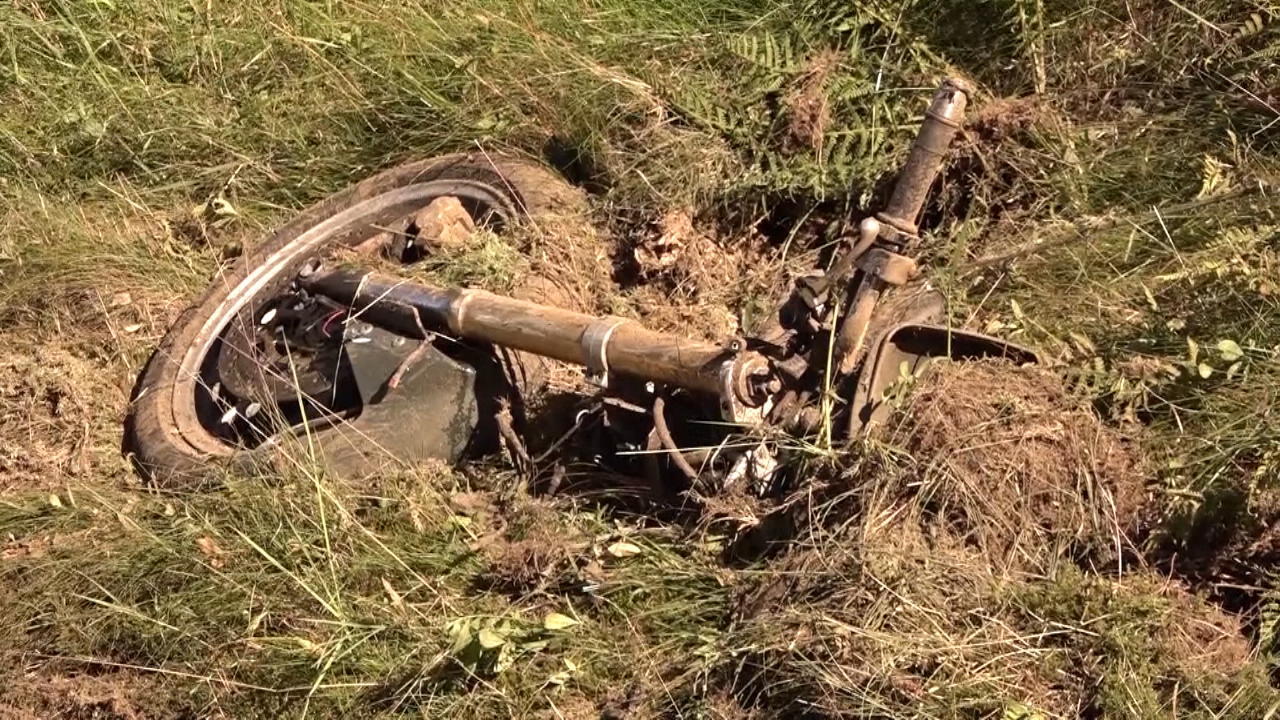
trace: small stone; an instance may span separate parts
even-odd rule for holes
[[[457,197],[444,196],[435,199],[415,215],[414,222],[418,230],[416,243],[424,247],[456,248],[466,245],[475,232],[476,227],[473,219]]]

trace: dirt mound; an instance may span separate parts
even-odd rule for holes
[[[701,226],[690,207],[670,209],[619,244],[615,254],[624,269],[621,285],[622,294],[612,299],[616,306],[611,312],[635,316],[653,329],[718,342],[742,332],[740,313],[750,307],[756,315],[771,304],[771,294],[788,283],[782,259],[761,234],[750,230],[725,233],[720,229]]]
[[[989,553],[924,520],[902,496],[900,487],[890,492],[867,490],[859,514],[805,536],[802,546],[758,569],[740,589],[736,606],[741,646],[753,648],[734,672],[734,697],[771,718],[811,713],[830,718],[875,716],[882,707],[911,706],[923,717],[954,717],[956,708],[966,707],[965,717],[1153,717],[1206,696],[1216,701],[1238,696],[1243,718],[1264,711],[1270,691],[1266,674],[1252,658],[1240,619],[1164,577],[1146,570],[1106,575],[1065,561],[1038,573],[1010,571],[1010,557]]]
[[[475,516],[490,525],[490,529],[476,540],[475,547],[487,562],[487,569],[478,580],[483,587],[518,597],[554,590],[566,585],[580,584],[592,570],[586,551],[590,544],[590,540],[557,519],[559,510],[551,502],[521,497],[505,504],[501,509]]]
[[[959,363],[937,362],[916,381],[891,417],[880,439],[837,467],[815,468],[806,486],[786,502],[785,544],[790,563],[830,564],[831,533],[856,533],[856,539],[833,542],[861,548],[860,562],[868,572],[919,579],[915,566],[921,562],[979,569],[986,577],[1016,580],[1042,576],[1075,564],[1089,571],[1116,572],[1137,557],[1132,544],[1146,517],[1143,463],[1118,431],[1103,424],[1093,411],[1069,394],[1055,373],[1042,367],[1017,367],[1003,360]],[[767,583],[749,592],[739,610],[748,617],[786,596],[821,589],[822,574],[800,570],[780,575],[781,587]]]
[[[1250,661],[1250,648],[1239,619],[1156,574],[1143,571],[1109,578],[1067,564],[1046,577],[1012,576],[968,547],[921,544],[909,524],[893,522],[881,508],[844,528],[812,537],[812,547],[786,556],[757,571],[758,582],[745,589],[740,607],[749,607],[763,587],[775,586],[754,614],[738,616],[745,646],[754,648],[735,676],[735,696],[747,706],[766,709],[765,716],[784,717],[807,710],[829,718],[875,716],[877,708],[911,706],[923,717],[953,717],[956,707],[969,708],[964,717],[1152,717],[1201,693],[1241,696],[1241,705],[1251,707],[1268,692],[1266,674]]]
[[[1103,425],[1093,411],[1068,393],[1057,376],[1047,369],[994,362],[937,363],[921,380],[900,411],[892,439],[909,453],[911,481],[922,519],[935,541],[943,533],[1013,567],[1032,569],[1065,553],[1077,560],[1114,565],[1130,548],[1130,537],[1140,529],[1145,495],[1143,466],[1119,432]]]
[[[990,143],[997,143],[1010,138],[1015,138],[1034,129],[1040,124],[1057,121],[1055,110],[1040,96],[1033,96],[999,98],[983,103],[966,123],[966,131],[980,140]]]
[[[145,720],[149,718],[169,718],[186,714],[160,692],[156,683],[146,676],[127,672],[112,672],[99,675],[76,674],[36,675],[7,678],[0,674],[6,685],[4,692],[0,694],[0,720],[41,720],[49,718],[62,718],[68,720]]]
[[[762,567],[738,589],[734,613],[752,651],[733,677],[735,698],[774,717],[813,712],[825,717],[866,717],[885,707],[912,706],[923,716],[952,717],[958,707],[975,717],[1151,717],[1208,697],[1246,707],[1241,717],[1266,710],[1270,690],[1265,671],[1255,662],[1240,619],[1155,572],[1127,567],[1128,544],[1144,513],[1144,467],[1124,437],[1069,394],[1050,370],[995,362],[938,364],[917,382],[888,429],[889,452],[847,471],[804,515],[824,519],[802,527],[791,550]]]
[[[0,450],[0,493],[7,490],[55,487],[69,477],[79,476],[114,460],[118,453],[116,441],[103,431],[104,419],[118,418],[124,403],[124,390],[112,384],[118,379],[103,369],[101,360],[86,357],[51,344],[31,345],[31,339],[7,338],[0,336],[0,346],[19,349],[0,353],[0,435],[8,440]]]

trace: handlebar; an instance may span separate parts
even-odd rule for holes
[[[918,235],[917,223],[931,188],[938,175],[949,147],[962,125],[968,97],[973,91],[969,84],[957,78],[946,79],[934,96],[913,145],[909,156],[898,178],[888,207],[876,216],[885,226],[908,236]]]

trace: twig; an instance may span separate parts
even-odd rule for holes
[[[429,338],[421,341],[417,347],[403,360],[388,382],[388,388],[393,390],[398,388],[402,381],[404,376],[432,347],[431,339]]]
[[[603,405],[598,404],[577,414],[574,424],[566,431],[534,460],[536,464],[540,465],[576,433],[583,428],[588,419],[594,420],[603,409]]]
[[[499,433],[518,468],[528,473],[534,465],[525,445],[513,427],[509,402],[503,397],[499,402],[499,409],[496,415],[496,420]]]

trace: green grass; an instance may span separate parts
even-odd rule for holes
[[[0,6],[0,426],[0,667],[15,703],[47,716],[66,709],[40,688],[49,678],[118,677],[128,697],[156,716],[591,717],[629,707],[637,717],[929,717],[1262,717],[1276,710],[1274,550],[1254,546],[1280,508],[1280,280],[1280,87],[1280,7],[1266,0],[927,0],[787,3],[774,0],[551,0],[539,3],[227,2],[24,0]],[[959,551],[917,552],[875,532],[864,511],[900,480],[901,457],[846,464],[881,471],[842,492],[790,555],[740,568],[722,564],[715,532],[564,501],[553,506],[521,497],[501,468],[419,472],[357,488],[302,468],[286,477],[231,477],[224,492],[189,495],[140,492],[118,454],[119,426],[132,377],[178,311],[229,259],[300,207],[396,161],[474,147],[553,159],[590,190],[600,224],[625,240],[644,235],[665,212],[688,209],[727,248],[760,228],[792,258],[816,253],[832,222],[875,206],[908,146],[930,87],[953,71],[980,83],[975,120],[928,212],[926,257],[957,321],[1036,345],[1116,427],[1137,428],[1149,465],[1155,569],[1117,578],[1065,567],[1008,578]],[[798,144],[791,131],[793,93],[822,54],[837,59],[822,89],[831,119],[818,146]],[[523,270],[522,260],[488,244],[440,272],[505,286]],[[758,615],[743,611],[750,598],[780,583],[792,589]],[[512,585],[510,553],[539,572]],[[1169,590],[1167,571],[1205,597]],[[526,558],[530,537],[550,548]]]
[[[55,507],[46,499],[0,507],[6,526],[21,534],[55,529],[72,537],[88,531],[96,553],[54,551],[24,567],[6,567],[5,578],[26,588],[5,602],[4,636],[34,658],[63,658],[92,668],[139,664],[160,675],[176,673],[195,682],[193,708],[215,702],[248,715],[284,703],[295,713],[366,715],[408,709],[430,716],[487,717],[496,712],[524,714],[576,692],[602,696],[614,683],[641,679],[667,658],[697,653],[712,640],[693,629],[714,626],[724,615],[726,595],[709,560],[680,554],[669,542],[656,542],[589,512],[559,512],[520,501],[505,515],[450,507],[461,478],[427,474],[387,480],[378,492],[360,491],[317,477],[233,480],[223,492],[203,497],[145,498],[113,491],[62,494]],[[553,519],[556,533],[582,539],[607,579],[563,596],[537,595],[521,598],[485,588],[489,546],[499,548],[503,525],[520,523],[521,512],[537,512],[536,523]],[[634,557],[609,552],[622,533],[636,547]],[[568,565],[554,569],[572,583],[579,568]]]

